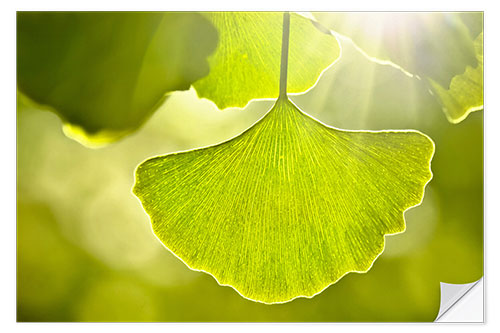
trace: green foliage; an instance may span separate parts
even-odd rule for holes
[[[161,241],[192,268],[209,272],[221,283],[233,286],[246,297],[268,303],[284,302],[299,296],[313,296],[349,272],[366,272],[384,248],[384,235],[405,231],[403,211],[421,202],[424,187],[431,177],[429,165],[434,149],[432,140],[417,132],[350,132],[328,127],[307,116],[287,100],[279,99],[267,115],[243,134],[227,142],[207,148],[153,158],[138,166],[134,192],[141,200],[152,221],[154,231]]]
[[[469,30],[457,13],[394,13],[350,12],[333,13],[323,12],[313,14],[320,22],[329,28],[341,34],[349,37],[371,56],[384,60],[392,61],[412,73],[424,77],[429,77],[443,85],[448,85],[453,76],[460,74],[465,70],[465,65],[476,65],[473,43],[469,36]]]
[[[259,13],[255,12],[219,12],[204,14],[212,22],[219,32],[219,43],[215,52],[209,57],[210,71],[209,75],[196,82],[194,86],[199,96],[210,99],[221,109],[232,107],[244,107],[253,99],[278,98],[283,14],[278,12]],[[298,93],[306,91],[314,85],[322,72],[340,56],[340,49],[335,37],[324,33],[317,29],[310,20],[296,14],[291,14],[288,84],[288,93]]]
[[[151,114],[156,106],[168,92],[188,89],[194,81],[207,74],[209,70],[206,58],[215,48],[218,36],[212,25],[198,13],[145,13],[51,12],[19,12],[17,22],[17,68],[19,89],[36,102],[53,108],[68,125],[67,132],[91,145],[100,145],[116,140],[139,127]]]
[[[38,257],[39,265],[24,266],[20,272],[27,283],[36,284],[47,293],[27,292],[18,304],[19,321],[92,321],[117,319],[116,313],[122,312],[121,320],[190,321],[296,322],[367,321],[434,321],[439,309],[439,282],[466,283],[479,279],[483,273],[483,243],[482,112],[473,113],[457,126],[449,123],[432,96],[422,100],[407,82],[417,81],[390,67],[371,62],[361,56],[352,62],[338,63],[327,70],[317,86],[299,99],[301,108],[313,111],[316,117],[329,124],[341,124],[345,128],[415,128],[429,135],[437,145],[432,164],[433,180],[427,185],[423,203],[405,212],[406,232],[386,237],[386,248],[366,274],[348,274],[339,281],[311,299],[299,298],[291,302],[271,306],[247,300],[228,287],[220,287],[210,275],[190,270],[152,235],[149,218],[136,197],[129,192],[134,180],[132,176],[138,163],[151,156],[211,145],[231,138],[250,126],[270,109],[271,101],[252,102],[245,110],[235,109],[220,113],[212,102],[197,98],[194,90],[174,93],[141,129],[127,139],[97,150],[88,149],[67,138],[60,130],[61,122],[54,114],[22,105],[18,117],[18,200],[43,203],[55,213],[54,224],[61,247],[57,253],[67,253],[78,268],[76,285],[65,279],[54,285],[49,278],[37,284],[38,277],[48,271],[55,277],[63,273],[59,264],[51,265],[55,253]],[[370,80],[371,67],[375,67],[373,112],[369,113],[362,108],[368,95],[356,88],[356,82]],[[349,112],[331,112],[332,101],[353,90],[361,97],[349,104]],[[329,78],[346,71],[354,74],[337,86],[340,91],[327,99],[317,99],[332,86]],[[19,237],[32,229],[26,213],[18,213]],[[47,245],[45,238],[31,237],[25,246],[34,252]],[[102,286],[119,285],[110,289],[120,289],[125,279],[129,291],[116,293],[113,302]],[[33,210],[34,223],[46,224],[45,215]],[[92,259],[90,267],[74,252],[75,247]],[[39,300],[42,295],[64,295],[55,301]],[[18,251],[21,260],[27,253]],[[392,91],[384,93],[384,84]],[[20,210],[34,209],[24,205]],[[299,95],[292,98],[298,103]]]
[[[323,12],[314,14],[317,19],[331,29],[350,38],[365,52],[376,60],[390,61],[405,70],[429,83],[450,122],[455,123],[462,121],[472,111],[481,110],[483,102],[482,59],[482,35],[478,36],[482,31],[483,17],[481,12],[449,13],[328,13]]]
[[[455,76],[451,81],[449,89],[445,89],[438,83],[430,79],[430,83],[433,90],[437,95],[450,122],[457,123],[465,119],[470,112],[483,110],[483,32],[476,39],[474,43],[476,52],[476,56],[478,64],[475,68],[468,66],[463,74]]]
[[[86,149],[61,135],[59,120],[50,113],[40,112],[40,105],[28,103],[22,94],[18,100],[18,235],[18,321],[109,321],[113,320],[158,321],[433,321],[439,306],[439,282],[460,283],[471,282],[482,276],[483,214],[482,113],[471,114],[467,121],[452,126],[439,110],[440,106],[426,90],[428,77],[409,77],[393,67],[369,60],[342,38],[342,58],[326,71],[317,85],[306,94],[293,97],[293,101],[325,123],[352,129],[414,128],[428,134],[437,144],[432,168],[433,176],[421,205],[402,214],[404,207],[395,205],[390,210],[378,211],[378,217],[396,217],[387,226],[395,229],[405,223],[406,233],[386,238],[384,251],[366,274],[349,274],[315,297],[273,306],[248,301],[229,288],[220,288],[209,275],[192,272],[154,240],[147,215],[129,191],[133,181],[130,177],[138,162],[152,155],[171,153],[145,162],[152,174],[142,174],[159,195],[172,192],[174,184],[164,182],[176,175],[184,179],[192,175],[199,181],[190,188],[186,188],[187,179],[179,183],[183,195],[192,194],[183,204],[176,200],[171,208],[163,196],[145,208],[149,211],[165,208],[152,223],[162,231],[164,214],[189,214],[187,210],[202,193],[216,193],[201,198],[203,205],[213,201],[211,213],[244,215],[251,203],[258,207],[254,214],[260,214],[274,205],[288,206],[291,202],[262,200],[262,190],[249,201],[235,195],[235,174],[245,191],[259,187],[250,180],[256,178],[255,173],[242,177],[237,166],[250,173],[252,165],[266,167],[265,174],[276,183],[284,175],[283,168],[271,173],[271,163],[281,166],[293,156],[291,148],[280,160],[273,146],[251,165],[236,154],[223,158],[235,142],[246,142],[257,131],[253,127],[234,139],[205,149],[189,150],[224,141],[247,128],[269,109],[269,101],[252,103],[243,111],[218,112],[213,103],[196,98],[194,90],[173,95],[149,123],[130,138],[98,151]],[[391,199],[398,182],[419,181],[409,176],[400,178],[408,166],[385,169],[395,172],[395,181],[389,183],[387,196],[375,196],[382,182],[385,156],[401,144],[417,139],[428,145],[430,140],[414,131],[350,132],[327,127],[307,116],[290,104],[280,101],[282,115],[278,117],[278,106],[255,125],[278,129],[247,144],[253,150],[260,141],[264,146],[279,142],[275,147],[290,148],[310,143],[309,148],[326,156],[318,162],[328,171],[340,169],[365,161],[377,161],[367,169],[370,177],[355,176],[351,168],[335,181],[333,173],[307,173],[305,166],[297,167],[299,176],[293,178],[304,194],[312,176],[340,183],[350,175],[355,186],[376,178],[366,186],[376,189],[366,197],[377,197],[367,205],[351,206],[359,214],[361,208],[372,208]],[[309,273],[319,292],[322,288],[317,281],[342,265],[338,260],[321,270],[317,269],[321,255],[310,260],[286,264],[267,274],[287,273],[296,280]],[[206,237],[210,247],[201,251],[230,250],[252,243],[237,244],[244,230],[238,229],[239,219],[227,227],[237,230],[222,242],[215,238],[222,232],[196,235]],[[314,202],[315,208],[331,211],[342,202],[336,201],[327,206],[320,204],[332,197],[347,196],[356,197],[357,189],[344,187],[336,192],[323,188],[314,194],[310,185],[312,200],[292,201],[301,203]],[[242,283],[256,281],[252,272],[245,275],[235,258],[222,251],[216,267],[231,267],[223,272],[210,271],[219,279],[226,274]],[[462,95],[455,93],[478,67],[470,63],[464,75],[454,75],[447,93],[458,102]],[[461,12],[460,16],[474,38],[482,32],[482,16]],[[207,263],[189,263],[190,245],[200,250],[199,238],[179,245],[188,254],[176,253],[192,267],[210,270]],[[421,176],[419,187],[414,183],[406,204],[418,204],[425,180]],[[263,263],[277,253],[254,250],[249,259]],[[189,220],[178,227],[190,225],[192,234],[210,227],[208,223]],[[312,130],[301,136],[304,141],[281,138],[276,134],[304,131],[306,127]],[[336,223],[294,225],[298,228],[331,230]],[[270,188],[271,195],[289,198],[295,195],[277,187]],[[362,145],[337,145],[342,133],[346,143],[360,143],[370,135],[377,138]],[[303,255],[322,247],[313,242],[299,248]],[[194,169],[203,170],[221,185],[213,186]],[[306,122],[302,126],[280,127],[294,119]],[[379,154],[362,151],[373,148],[373,144],[384,145]],[[175,160],[186,160],[192,165],[172,166]],[[169,249],[170,236],[157,233]],[[397,158],[409,159],[414,154],[407,150]],[[327,169],[325,165],[339,160],[343,163]],[[282,237],[284,244],[291,244],[293,237]],[[381,233],[365,240],[385,239]],[[220,209],[241,202],[240,208]],[[358,159],[340,158],[342,152]],[[289,291],[289,284],[283,283],[279,288]],[[371,230],[359,229],[364,237]],[[275,230],[263,229],[272,237]],[[279,282],[265,281],[276,288]],[[169,173],[157,174],[168,167]],[[276,219],[266,225],[276,226]],[[192,213],[200,213],[195,206]]]

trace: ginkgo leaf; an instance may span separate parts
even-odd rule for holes
[[[411,73],[424,77],[428,77],[446,87],[454,76],[463,73],[467,66],[476,66],[476,61],[473,44],[468,25],[464,24],[463,13],[447,13],[437,12],[433,13],[353,12],[321,12],[313,14],[326,27],[350,38],[369,55],[378,59],[391,61]]]
[[[115,250],[115,262],[106,260],[87,242],[75,242],[93,263],[89,266],[81,257],[74,254],[75,241],[63,246],[62,251],[71,253],[71,262],[79,266],[77,286],[81,293],[75,296],[73,284],[50,285],[47,289],[55,288],[52,299],[60,289],[68,290],[62,303],[38,302],[36,307],[27,307],[24,301],[18,303],[18,321],[78,321],[112,317],[119,310],[122,300],[127,308],[129,293],[117,294],[116,308],[89,308],[86,295],[92,294],[96,302],[106,303],[107,297],[94,292],[95,281],[107,280],[109,269],[103,270],[103,262],[121,277],[131,279],[137,284],[148,287],[154,301],[155,320],[165,322],[205,321],[218,322],[345,322],[434,321],[439,310],[439,282],[465,283],[479,279],[483,274],[483,112],[475,112],[459,125],[450,124],[441,113],[438,105],[420,105],[420,108],[431,108],[427,116],[409,121],[403,118],[413,101],[410,93],[395,101],[400,106],[391,105],[387,115],[394,114],[395,121],[371,117],[364,123],[342,121],[342,116],[333,117],[331,110],[343,110],[328,100],[323,105],[301,102],[299,106],[327,124],[342,124],[342,128],[387,129],[417,129],[431,137],[437,146],[432,161],[433,180],[426,186],[423,204],[405,212],[406,229],[404,233],[386,237],[385,250],[366,274],[350,274],[311,299],[300,298],[288,303],[272,306],[247,300],[228,287],[220,287],[210,275],[192,271],[154,239],[148,218],[135,196],[128,198],[137,162],[153,156],[210,145],[224,141],[246,129],[270,108],[269,102],[252,102],[249,109],[220,112],[208,100],[198,100],[194,91],[177,93],[134,135],[116,145],[97,151],[77,146],[58,131],[61,122],[51,114],[21,104],[17,123],[18,143],[18,200],[34,203],[41,202],[57,215],[54,225],[64,238],[92,240],[100,244],[107,236],[110,243],[99,248]],[[19,271],[26,279],[26,283],[37,283],[40,270],[60,274],[50,255],[38,258],[38,264],[27,271]],[[389,81],[397,96],[398,83],[412,80],[388,66],[371,64],[379,67],[377,78],[384,71],[395,72],[381,81]],[[352,82],[369,79],[370,71],[357,59],[345,72],[361,66],[368,74],[349,76]],[[33,237],[30,247],[47,246],[45,239]],[[355,103],[346,109],[357,118],[363,117],[363,109],[353,109]],[[26,214],[18,212],[18,228],[27,223]],[[374,98],[383,100],[375,102],[382,108],[389,95],[377,94]],[[321,88],[330,74],[326,74],[308,95]],[[37,224],[44,223],[44,217],[34,210]],[[42,294],[23,294],[36,302]],[[116,269],[115,263],[123,263],[132,269]],[[143,304],[139,301],[134,309],[142,314]],[[349,91],[353,87],[339,85],[341,91]],[[139,240],[150,240],[142,246],[135,244]],[[156,259],[149,262],[152,247]],[[135,234],[130,233],[131,226],[136,226]],[[400,89],[408,89],[407,85],[400,84]],[[131,248],[136,250],[131,261]],[[337,71],[339,62],[330,71]],[[343,55],[348,46],[342,45]]]
[[[199,96],[212,100],[221,110],[230,107],[244,107],[250,100],[270,98],[274,99],[278,97],[282,30],[282,13],[276,12],[218,12],[204,14],[212,22],[219,32],[219,43],[214,53],[209,58],[210,74],[193,84]],[[311,20],[296,14],[291,14],[288,83],[288,93],[300,93],[306,91],[314,85],[322,72],[340,56],[340,48],[336,38],[319,30]]]
[[[206,58],[215,48],[217,41],[216,29],[201,15],[196,13],[84,12],[19,12],[17,19],[17,73],[19,89],[35,102],[49,107],[59,114],[66,124],[65,131],[74,137],[90,144],[99,145],[114,141],[139,127],[151,114],[156,106],[169,91],[189,89],[192,83],[207,74],[209,70]]]
[[[475,68],[468,66],[464,74],[455,76],[451,81],[449,90],[445,88],[431,79],[430,84],[433,91],[437,96],[449,121],[453,123],[458,123],[467,117],[470,112],[481,110],[483,109],[483,33],[479,34],[474,43],[476,52],[476,56],[478,64]]]
[[[134,190],[151,219],[154,232],[163,244],[193,269],[208,272],[221,284],[232,286],[246,298],[267,303],[285,302],[297,297],[310,297],[320,292],[349,272],[366,272],[384,248],[384,235],[405,231],[404,210],[421,203],[426,183],[431,179],[430,162],[435,146],[428,137],[417,131],[346,131],[327,126],[305,114],[287,99],[281,97],[268,114],[244,133],[228,141],[214,146],[156,157],[143,162],[137,169]]]

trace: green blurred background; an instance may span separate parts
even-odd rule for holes
[[[222,287],[208,274],[192,271],[166,249],[153,235],[149,219],[131,190],[136,166],[151,156],[215,144],[237,135],[254,123],[271,108],[273,101],[253,101],[246,108],[220,111],[208,100],[198,99],[194,90],[173,93],[137,132],[115,143],[100,149],[87,148],[65,136],[60,118],[18,94],[17,136],[17,321],[433,321],[439,311],[440,282],[466,283],[478,280],[483,274],[483,111],[475,112],[457,126],[448,122],[438,103],[420,80],[408,76],[396,68],[370,61],[355,49],[350,41],[341,39],[342,58],[325,72],[316,86],[305,94],[291,98],[302,110],[329,125],[345,129],[418,129],[430,136],[436,144],[436,151],[432,164],[433,178],[427,187],[423,204],[406,212],[407,229],[405,233],[387,237],[386,249],[367,274],[351,273],[312,299],[296,299],[286,304],[266,305],[244,299],[229,287]]]

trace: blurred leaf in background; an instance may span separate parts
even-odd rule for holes
[[[483,110],[483,61],[482,40],[483,12],[436,12],[432,13],[420,12],[401,13],[381,12],[344,12],[340,13],[318,12],[313,15],[328,28],[350,39],[368,55],[382,61],[389,61],[428,83],[428,88],[433,90],[436,97],[451,122],[456,123],[461,121],[472,111]]]
[[[467,65],[476,65],[473,41],[470,37],[469,31],[458,13],[432,13],[418,12],[402,13],[380,12],[322,12],[313,14],[321,23],[330,29],[352,39],[362,49],[371,56],[383,60],[388,60],[400,66],[411,73],[432,78],[446,87],[455,75],[463,73]]]
[[[17,19],[17,68],[19,89],[34,101],[52,109],[62,117],[67,134],[90,146],[97,146],[112,142],[137,129],[152,113],[159,102],[171,91],[188,89],[193,82],[208,74],[209,70],[206,58],[217,46],[217,31],[202,15],[194,13],[84,12],[19,12]]]
[[[470,112],[483,110],[483,33],[481,32],[474,42],[476,57],[478,63],[476,67],[468,66],[463,74],[455,76],[451,81],[449,89],[445,89],[438,83],[429,78],[432,91],[437,95],[450,122],[457,123],[466,118]]]

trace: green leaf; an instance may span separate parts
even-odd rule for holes
[[[391,61],[409,72],[419,76],[431,78],[443,86],[447,87],[454,76],[463,73],[467,65],[475,67],[477,63],[475,57],[473,41],[470,30],[476,30],[477,17],[482,21],[482,14],[478,17],[476,13],[418,13],[350,12],[334,13],[322,12],[313,14],[324,26],[350,38],[370,56],[383,60]]]
[[[278,12],[267,13],[245,12],[220,12],[205,14],[218,30],[219,34],[219,43],[215,52],[209,58],[210,74],[193,84],[199,97],[210,99],[221,109],[232,107],[244,107],[251,99],[261,99],[272,98],[278,98],[283,14]],[[291,13],[288,82],[288,93],[300,93],[306,91],[314,85],[323,71],[340,56],[340,48],[335,38],[318,30],[310,19]]]
[[[417,129],[431,137],[437,146],[432,161],[433,180],[426,186],[423,204],[405,212],[406,232],[387,238],[385,250],[366,274],[349,274],[312,299],[300,298],[288,303],[272,306],[247,300],[228,287],[220,287],[210,275],[190,270],[156,240],[151,231],[149,218],[136,198],[128,191],[133,185],[133,173],[139,161],[153,156],[210,145],[227,140],[249,127],[271,108],[269,101],[253,102],[243,111],[235,109],[221,112],[209,100],[197,99],[195,90],[175,93],[136,134],[121,142],[96,151],[85,148],[66,138],[59,130],[61,123],[53,114],[21,105],[17,121],[18,149],[18,201],[42,202],[50,208],[57,218],[58,232],[62,237],[72,239],[60,251],[71,253],[71,261],[79,268],[77,284],[50,285],[56,289],[50,298],[56,297],[60,289],[68,290],[62,303],[43,302],[39,293],[24,293],[36,306],[27,306],[25,301],[18,302],[18,321],[77,321],[109,318],[138,299],[129,293],[120,294],[114,307],[90,310],[89,298],[105,303],[110,301],[94,287],[109,279],[109,274],[148,287],[153,298],[155,319],[159,321],[327,322],[336,321],[345,322],[434,321],[439,310],[439,282],[464,283],[475,281],[483,275],[483,112],[472,112],[466,120],[456,125],[448,122],[437,103],[422,105],[420,95],[402,94],[398,89],[411,90],[403,81],[415,81],[394,68],[373,63],[362,57],[348,66],[341,66],[340,60],[326,72],[316,87],[307,94],[312,98],[331,75],[341,69],[348,74],[362,66],[358,75],[348,77],[352,83],[370,81],[370,66],[377,67],[374,83],[380,88],[372,96],[379,108],[366,119],[361,100],[346,107],[353,121],[344,120],[338,105],[332,103],[341,93],[331,96],[323,103],[297,103],[323,122],[344,128],[377,129]],[[61,267],[52,265],[54,255],[38,257],[38,267],[58,275]],[[39,281],[39,270],[23,270],[20,266],[19,275],[33,286]],[[91,267],[74,255],[75,243],[94,263]],[[25,238],[23,225],[27,223],[26,214],[18,212],[19,238]],[[32,237],[30,244],[35,254],[38,246],[48,246],[43,239]],[[383,110],[384,102],[395,96],[400,96],[388,110]],[[136,318],[145,311],[142,303],[135,303]],[[396,90],[383,95],[384,81]],[[38,224],[43,223],[44,215],[33,212]],[[344,92],[352,91],[354,86],[346,85],[337,88]],[[408,107],[419,104],[414,118]],[[343,77],[339,71],[337,86]],[[434,102],[433,97],[428,94],[427,101]],[[348,46],[344,44],[342,48],[343,56]],[[428,114],[418,113],[429,108]],[[381,75],[386,70],[392,75]]]
[[[428,137],[416,131],[346,131],[329,127],[306,115],[289,101],[280,98],[268,114],[241,135],[215,146],[156,157],[143,162],[137,169],[134,190],[151,218],[154,232],[167,247],[193,269],[209,272],[223,285],[230,285],[247,298],[266,303],[285,302],[300,296],[310,297],[320,292],[349,272],[366,272],[384,249],[384,235],[405,231],[404,210],[421,203],[425,185],[431,179],[430,164],[435,145]]]
[[[196,13],[146,13],[118,12],[110,13],[88,12],[20,12],[17,19],[17,68],[19,89],[35,102],[53,108],[67,124],[66,132],[80,140],[96,146],[116,140],[136,129],[146,120],[168,92],[188,89],[192,83],[208,73],[206,58],[215,48],[217,39],[216,31],[207,19]]]
[[[429,80],[432,91],[437,95],[445,113],[449,121],[453,123],[458,123],[467,117],[470,112],[483,110],[483,33],[481,32],[474,42],[477,60],[478,64],[475,68],[471,67],[467,67],[465,73],[454,77],[451,82],[448,90],[435,81]]]

